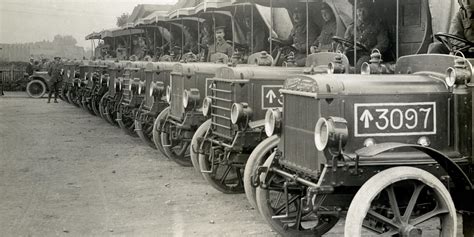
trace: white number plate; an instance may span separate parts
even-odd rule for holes
[[[425,135],[436,134],[436,102],[416,102],[414,103],[358,103],[354,104],[354,122],[355,136],[358,137],[381,136],[396,136],[419,135]]]

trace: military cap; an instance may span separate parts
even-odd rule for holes
[[[222,25],[220,26],[216,26],[215,28],[216,32],[218,30],[225,30],[226,27]]]

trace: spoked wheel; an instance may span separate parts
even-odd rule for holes
[[[378,235],[389,236],[456,236],[457,223],[455,206],[448,191],[438,178],[424,170],[412,167],[394,167],[378,173],[368,180],[359,190],[353,199],[348,210],[345,226],[345,237],[360,236],[363,232],[362,227]]]
[[[216,159],[213,160],[211,156],[206,154],[199,154],[199,164],[201,169],[201,173],[211,186],[222,192],[227,194],[242,193],[244,192],[243,177],[243,164],[235,164],[220,160]]]
[[[99,102],[99,105],[98,105],[100,116],[107,121],[107,119],[105,115],[105,106],[104,104],[108,97],[108,92],[106,92],[102,97]]]
[[[153,127],[136,119],[135,120],[135,131],[142,141],[151,147],[155,149],[158,149],[153,141],[153,137],[152,132]]]
[[[257,187],[256,192],[256,199],[258,208],[260,213],[270,226],[276,231],[283,236],[320,236],[324,234],[337,224],[339,217],[334,215],[319,215],[311,208],[305,207],[303,198],[306,196],[305,193],[306,188],[302,186],[286,186],[287,179],[273,172],[269,172],[266,178],[266,188]],[[270,167],[272,159],[267,159],[263,166]],[[287,188],[287,195],[285,195],[285,185]],[[322,206],[320,209],[323,210]]]
[[[134,119],[131,118],[123,115],[122,107],[121,106],[117,112],[117,118],[116,120],[119,125],[120,128],[127,134],[133,137],[138,137],[138,136],[135,131],[135,126]]]
[[[252,207],[257,208],[256,199],[256,190],[253,182],[257,174],[256,173],[258,167],[264,164],[264,163],[271,154],[276,146],[277,146],[280,140],[278,136],[274,135],[264,140],[260,143],[258,145],[253,151],[250,155],[245,166],[244,175],[244,183],[245,193]]]
[[[119,127],[118,123],[116,119],[117,119],[117,113],[114,108],[115,108],[114,103],[110,102],[112,101],[107,101],[104,108],[105,110],[104,115],[106,116],[106,120],[111,124],[115,126]]]
[[[162,148],[167,156],[169,158],[177,163],[182,166],[188,167],[192,166],[192,162],[191,161],[189,148],[190,144],[190,141],[188,141],[181,139],[172,139],[171,135],[170,134],[165,132],[166,131],[161,131],[160,137],[161,137]]]
[[[67,86],[63,86],[60,91],[59,96],[60,94],[60,99],[64,101],[69,103],[69,102],[66,95],[67,91]]]
[[[164,123],[169,113],[169,107],[168,107],[164,109],[163,109],[157,117],[154,122],[152,133],[153,141],[156,146],[162,153],[166,158],[167,156],[163,148],[161,140],[161,130]]]
[[[40,98],[46,93],[47,89],[46,85],[43,81],[39,80],[32,80],[27,84],[26,91],[29,96],[33,98]]]
[[[204,137],[208,130],[211,124],[211,120],[208,120],[202,124],[196,131],[191,141],[190,153],[191,159],[192,164],[195,170],[199,173],[201,173],[201,169],[199,163],[199,154],[197,153],[200,148],[201,144],[200,142],[199,144],[199,139]]]
[[[98,96],[93,96],[91,100],[91,105],[90,105],[93,111],[96,116],[101,116],[101,114],[99,110],[99,102],[100,102],[98,98],[101,98]]]
[[[74,105],[77,106],[77,105],[74,100],[75,94],[72,90],[68,90],[66,93],[66,97],[69,103]]]
[[[82,109],[82,97],[81,93],[82,95],[81,91],[76,91],[76,93],[75,93],[73,98],[74,104],[78,107]]]

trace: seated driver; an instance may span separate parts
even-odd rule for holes
[[[298,66],[304,66],[306,58],[307,50],[307,45],[313,45],[320,32],[320,30],[318,26],[314,24],[309,27],[306,26],[306,12],[305,8],[296,7],[293,12],[293,23],[294,25],[291,31],[289,38],[282,42],[286,45],[292,45],[296,49],[295,56],[295,61]]]
[[[474,44],[474,0],[458,0],[460,7],[459,11],[455,15],[451,22],[449,30],[449,34],[456,36],[469,41]],[[448,49],[441,43],[437,42],[429,45],[428,53],[450,54]],[[474,57],[474,52],[462,52],[468,57]]]
[[[336,18],[331,8],[327,3],[323,3],[321,10],[321,15],[324,21],[324,24],[319,35],[314,42],[311,48],[311,53],[319,52],[324,51],[334,51],[334,43],[332,37],[336,35],[337,25]]]
[[[366,1],[359,1],[357,5],[356,18],[357,16],[357,25],[356,30],[357,38],[357,42],[359,42],[366,47],[368,51],[362,50],[357,50],[357,63],[355,66],[357,72],[360,72],[361,65],[365,62],[369,62],[370,58],[370,54],[373,49],[378,49],[382,55],[387,51],[389,46],[389,42],[388,31],[380,21],[374,18],[368,17],[374,15],[373,6],[370,2]],[[352,24],[346,30],[344,38],[349,41],[353,42],[354,38],[354,24]],[[344,52],[351,62],[353,62],[353,48],[349,48],[345,47]]]
[[[215,27],[215,43],[209,45],[208,50],[208,60],[206,61],[210,61],[210,56],[213,54],[217,53],[221,53],[226,54],[229,58],[233,55],[233,50],[232,45],[226,42],[225,37],[225,26],[217,26],[219,27]]]

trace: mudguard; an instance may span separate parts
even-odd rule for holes
[[[436,161],[450,176],[453,180],[457,187],[463,187],[467,190],[473,190],[474,186],[465,172],[451,159],[439,151],[432,148],[422,146],[414,144],[394,143],[382,143],[367,147],[365,147],[360,149],[355,152],[358,156],[363,157],[372,157],[377,155],[388,151],[393,149],[406,148],[412,148],[422,152],[426,154]]]

